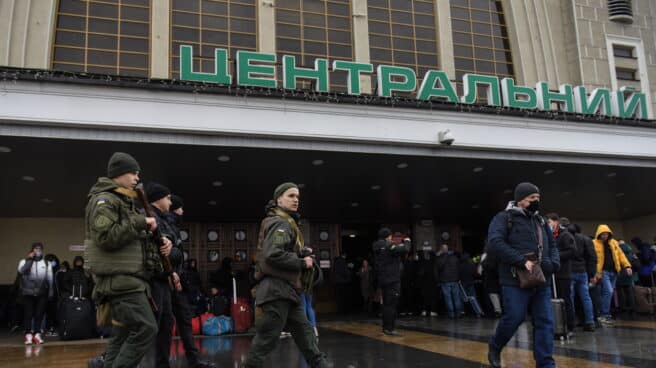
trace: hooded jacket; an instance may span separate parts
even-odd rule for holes
[[[601,234],[605,232],[610,233],[610,236],[607,242],[610,248],[616,272],[619,273],[624,268],[629,268],[632,266],[621,249],[618,242],[613,238],[613,234],[609,226],[604,224],[598,226],[593,243],[594,245],[597,256],[597,276],[603,275],[602,274],[605,258],[605,243],[599,238]]]
[[[517,206],[515,202],[510,202],[505,210],[497,214],[490,223],[488,233],[488,250],[491,256],[498,261],[499,280],[501,285],[506,286],[519,287],[519,282],[515,275],[513,268],[524,268],[529,253],[538,254],[538,227],[541,228],[543,250],[541,266],[548,286],[551,282],[551,275],[560,268],[560,258],[554,237],[549,227],[537,212],[532,214]]]
[[[401,256],[409,252],[410,244],[405,242],[397,245],[386,239],[379,239],[372,244],[372,245],[375,258],[378,284],[380,286],[387,286],[392,284],[401,282]]]

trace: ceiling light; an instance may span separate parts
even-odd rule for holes
[[[408,164],[406,163],[398,163],[396,167],[400,169],[404,169],[408,167]]]
[[[351,238],[355,238],[356,236],[356,234],[350,234],[349,237]]]
[[[224,184],[220,181],[213,181],[212,184],[212,186],[216,187],[220,187]]]
[[[35,180],[35,178],[31,176],[23,176],[22,179],[23,181],[30,182],[34,182]]]
[[[484,170],[483,167],[475,167],[473,170],[473,172],[478,173],[483,171]]]
[[[556,171],[552,169],[547,169],[549,170],[545,170],[544,173],[546,175],[550,175],[554,173]]]
[[[48,204],[52,203],[54,201],[48,198],[44,198],[40,200],[43,201],[41,202]]]
[[[10,153],[12,151],[11,148],[4,146],[0,146],[0,153]]]
[[[376,191],[381,189],[381,185],[372,185],[371,188],[372,190]]]
[[[445,187],[441,188],[440,191],[441,193],[445,193],[449,191],[449,188]]]
[[[414,204],[413,207],[414,209],[418,209],[422,207],[421,206],[420,204]]]
[[[615,172],[611,172],[606,175],[610,178],[615,177],[616,177],[617,173]]]
[[[324,164],[324,161],[320,159],[317,159],[312,161],[312,165],[316,166],[320,166]]]
[[[230,156],[224,155],[218,156],[218,161],[222,162],[226,162],[230,161]]]
[[[306,188],[305,187],[306,185],[302,183],[301,183],[296,186],[300,189]]]
[[[618,194],[617,192],[616,197],[621,197],[625,196],[625,193],[621,192],[619,193]]]
[[[210,200],[209,202],[208,200],[208,205],[213,206],[214,206],[218,203],[214,200]]]
[[[355,202],[351,203],[351,206],[354,207],[358,207],[359,205],[359,203],[358,202]]]

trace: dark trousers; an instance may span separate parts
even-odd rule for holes
[[[23,296],[24,314],[24,327],[25,333],[43,332],[41,327],[47,304],[47,295],[33,296],[27,295]]]
[[[594,316],[595,320],[601,316],[601,305],[602,301],[601,292],[601,286],[598,284],[594,285],[596,286],[590,288],[589,291],[593,306]]]
[[[157,333],[157,325],[148,300],[144,292],[130,293],[117,296],[110,299],[111,312],[113,322],[112,337],[107,346],[104,365],[105,368],[129,368],[136,367],[149,349]]]
[[[397,306],[400,296],[400,283],[395,283],[381,286],[382,291],[383,303],[383,330],[395,330],[395,322],[396,318]]]
[[[176,323],[177,330],[183,344],[189,367],[194,367],[198,365],[199,361],[199,352],[194,343],[194,338],[192,328],[193,311],[188,301],[188,296],[184,293],[178,293],[176,292],[172,294],[172,308]]]
[[[248,356],[243,367],[248,368],[262,368],[265,357],[276,348],[280,340],[280,335],[284,327],[292,336],[298,348],[310,367],[324,367],[325,361],[323,354],[319,351],[317,339],[313,329],[304,311],[300,305],[288,300],[276,300],[257,307],[255,321],[256,335],[253,340]]]
[[[156,354],[155,359],[157,368],[169,368],[170,349],[172,336],[173,320],[173,315],[171,297],[171,292],[168,281],[158,280],[154,280],[152,288],[152,296],[158,309],[156,316],[158,331],[155,344],[156,348]]]
[[[624,312],[633,313],[635,310],[635,297],[634,290],[633,286],[617,286],[618,299],[621,311]]]
[[[563,299],[565,303],[566,315],[566,320],[568,331],[573,331],[575,327],[575,314],[574,305],[572,304],[571,291],[571,279],[567,278],[567,279],[556,278],[556,287],[557,295],[558,299]]]

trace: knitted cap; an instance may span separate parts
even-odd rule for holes
[[[517,185],[514,192],[514,198],[516,202],[518,202],[529,196],[533,194],[540,194],[539,188],[535,185],[528,182],[524,182]]]
[[[131,172],[137,172],[141,170],[139,165],[137,161],[130,155],[126,153],[120,152],[115,152],[111,157],[108,163],[107,172],[107,177],[111,178],[115,178],[124,174]]]
[[[292,188],[294,188],[298,189],[298,186],[294,183],[290,182],[285,182],[287,183],[280,184],[274,191],[273,196],[274,202],[288,190]]]
[[[146,194],[148,199],[151,203],[163,198],[172,193],[170,191],[166,186],[155,182],[151,182],[146,185]]]
[[[178,209],[183,207],[184,205],[183,199],[180,196],[176,195],[172,195],[171,199],[172,201],[172,205],[170,209],[170,211],[174,211]]]

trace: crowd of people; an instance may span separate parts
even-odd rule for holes
[[[592,238],[583,234],[580,226],[554,213],[540,215],[540,189],[531,183],[519,183],[512,202],[492,219],[483,253],[473,258],[467,253],[455,251],[446,244],[418,249],[408,237],[395,243],[391,229],[381,228],[371,250],[371,256],[354,265],[344,253],[334,260],[332,271],[338,313],[347,313],[353,306],[353,289],[359,290],[359,310],[382,316],[382,333],[397,337],[396,321],[398,314],[459,319],[469,313],[477,317],[487,315],[501,320],[489,342],[488,358],[492,367],[501,367],[501,352],[531,311],[534,333],[534,354],[537,367],[554,367],[553,348],[555,324],[563,323],[566,338],[579,326],[590,332],[613,321],[613,314],[634,315],[641,300],[635,285],[654,286],[653,270],[656,266],[656,247],[633,237],[630,244],[615,238],[610,227],[601,223]],[[43,344],[46,334],[55,335],[61,305],[68,299],[87,301],[95,311],[93,320],[101,336],[111,329],[112,338],[104,355],[90,359],[89,366],[136,367],[151,348],[155,366],[168,367],[173,321],[182,339],[189,367],[213,366],[201,361],[192,336],[191,319],[207,310],[217,315],[227,314],[234,276],[230,258],[224,258],[220,269],[210,275],[208,296],[203,291],[195,259],[185,260],[178,228],[183,212],[183,201],[164,186],[151,181],[142,194],[138,189],[140,166],[130,154],[115,153],[108,163],[107,174],[91,188],[85,218],[87,259],[75,256],[72,266],[47,253],[42,243],[34,243],[26,257],[18,262],[16,288],[21,307],[25,344]],[[256,335],[243,367],[261,367],[265,357],[275,348],[280,337],[290,333],[310,367],[328,367],[325,355],[319,350],[312,292],[324,276],[299,227],[299,188],[291,182],[276,187],[272,200],[268,202],[260,229],[257,257],[253,261],[248,277],[253,290]],[[562,299],[563,321],[554,320],[554,299]]]

